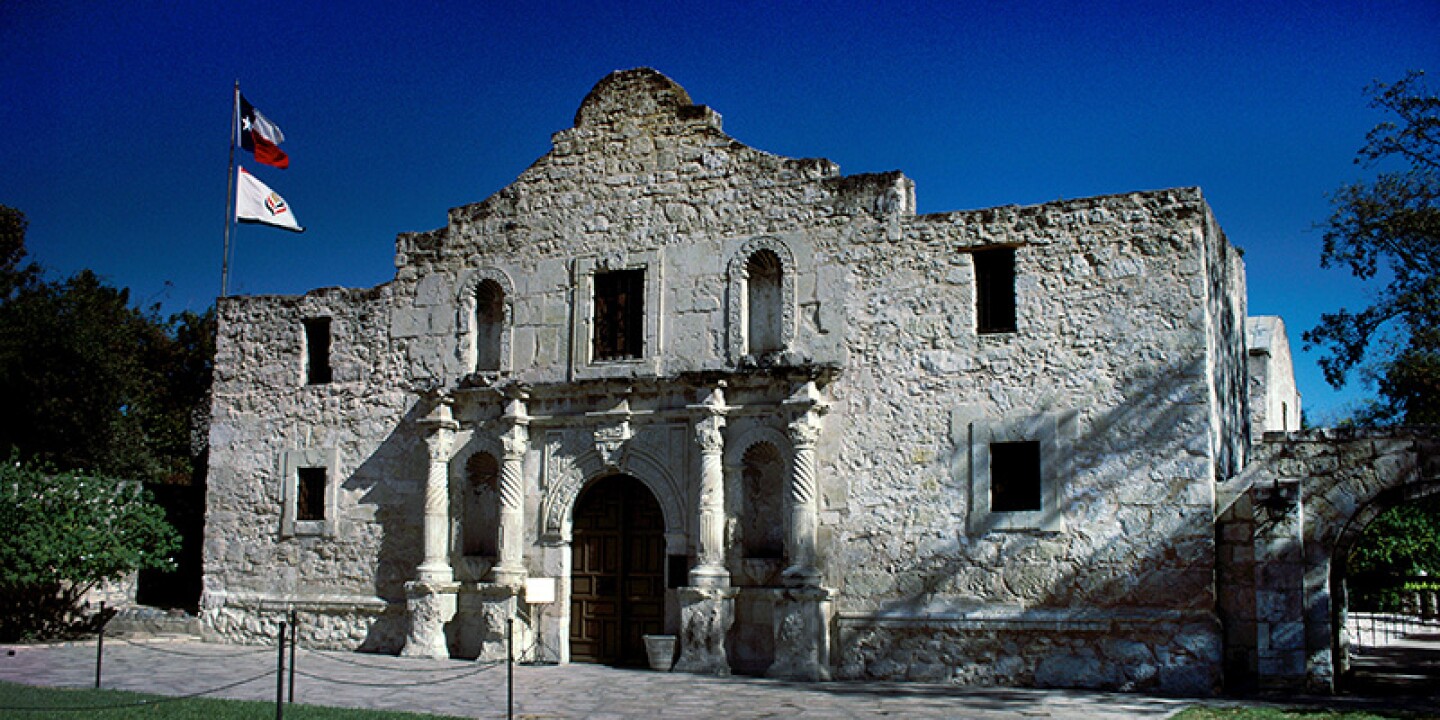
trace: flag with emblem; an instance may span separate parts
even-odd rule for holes
[[[302,233],[305,229],[299,225],[293,213],[284,199],[240,166],[238,174],[238,191],[236,195],[236,221],[262,224]]]
[[[241,95],[239,99],[240,107],[240,139],[242,148],[252,153],[257,162],[285,170],[289,165],[288,155],[278,147],[284,140],[284,134],[276,124],[261,113]]]

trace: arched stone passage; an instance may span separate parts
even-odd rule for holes
[[[1372,520],[1389,507],[1440,492],[1440,436],[1421,430],[1398,429],[1366,431],[1321,430],[1271,437],[1254,447],[1250,464],[1243,473],[1219,489],[1218,552],[1221,615],[1226,634],[1226,682],[1231,688],[1242,687],[1247,674],[1262,688],[1290,688],[1333,693],[1339,671],[1344,670],[1345,652],[1338,626],[1343,608],[1344,557]]]

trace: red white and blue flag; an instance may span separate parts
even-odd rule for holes
[[[294,214],[282,197],[240,166],[238,176],[238,190],[236,198],[236,221],[263,224],[296,232],[303,232],[304,228],[299,226]]]
[[[278,147],[284,140],[284,134],[276,124],[261,113],[241,95],[240,100],[240,141],[243,149],[252,153],[257,162],[282,169],[289,168],[289,157]]]

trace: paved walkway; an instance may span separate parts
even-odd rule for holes
[[[576,664],[565,666],[516,666],[514,674],[515,717],[528,720],[710,718],[1018,718],[1029,717],[1095,720],[1167,717],[1194,701],[1100,692],[955,687],[915,683],[790,683],[752,678],[717,678]],[[506,666],[300,649],[297,657],[295,685],[296,702],[345,707],[393,709],[481,718],[506,717]],[[276,699],[276,649],[202,643],[192,640],[106,638],[102,687],[177,696],[194,694],[267,701]],[[97,646],[94,641],[51,645],[0,646],[0,680],[61,687],[93,687]],[[8,705],[0,692],[0,716]]]

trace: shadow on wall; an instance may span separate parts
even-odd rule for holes
[[[370,627],[367,636],[358,649],[363,652],[399,652],[409,629],[404,583],[413,579],[415,569],[422,559],[424,484],[428,469],[428,453],[415,423],[422,415],[422,403],[412,403],[402,418],[375,450],[343,483],[343,489],[363,491],[358,503],[376,508],[374,524],[356,523],[352,528],[356,532],[379,532],[381,536],[373,570],[375,595],[389,604],[386,610]]]
[[[963,522],[952,539],[931,548],[915,548],[913,564],[891,570],[902,593],[863,618],[842,621],[837,657],[842,677],[951,681],[963,683],[1149,689],[1186,693],[1212,694],[1219,686],[1220,630],[1214,615],[1214,540],[1206,377],[1202,359],[1133,373],[1117,391],[1129,402],[1080,421],[1086,432],[1071,441],[1071,454],[1059,493],[1064,532],[1000,531],[967,536]],[[955,497],[955,516],[963,516],[970,483],[963,470],[957,484],[966,495]],[[950,466],[968,470],[968,448],[961,445]],[[1036,414],[1069,408],[1040,407]]]

